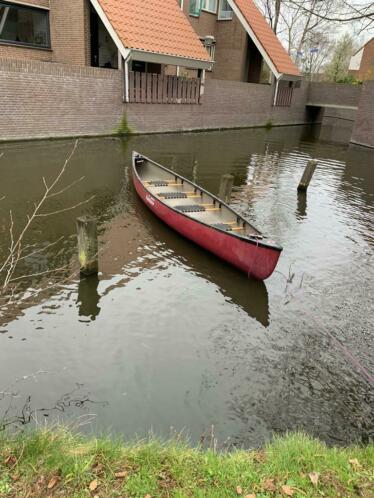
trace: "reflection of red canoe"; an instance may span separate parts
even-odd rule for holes
[[[162,220],[171,227],[183,235],[256,279],[263,280],[269,277],[274,271],[282,250],[280,246],[262,235],[242,217],[219,199],[202,188],[170,170],[156,163],[143,155],[133,152],[133,180],[137,192],[146,205]]]

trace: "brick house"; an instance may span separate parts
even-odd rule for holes
[[[204,79],[209,78],[263,84],[275,83],[274,104],[290,105],[294,84],[300,79],[299,72],[264,18],[251,0],[134,0],[0,0],[0,57],[15,59],[32,59],[42,61],[122,70],[124,74],[124,101],[129,102],[150,102],[197,103],[204,91]]]
[[[349,73],[351,74],[359,80],[363,81],[368,80],[374,80],[374,36],[362,47],[353,55],[350,61],[349,69]]]

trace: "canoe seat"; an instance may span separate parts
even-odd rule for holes
[[[226,231],[232,231],[233,227],[231,225],[223,223],[215,223],[217,224],[212,224],[211,226],[218,229]]]
[[[206,208],[203,206],[196,204],[192,204],[194,205],[184,205],[174,206],[175,209],[183,213],[198,212],[202,212],[206,211]]]
[[[182,192],[165,192],[157,194],[159,195],[157,196],[162,197],[166,199],[182,199],[187,198],[187,194]]]
[[[153,180],[155,181],[152,181],[146,182],[150,185],[157,187],[165,187],[169,186],[169,182],[167,181]]]

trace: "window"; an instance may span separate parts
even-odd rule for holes
[[[219,10],[218,17],[219,20],[231,20],[233,17],[233,11],[230,6],[227,0],[220,0]]]
[[[201,40],[210,57],[210,58],[213,62],[215,60],[216,44],[215,38],[212,36],[206,36],[205,38],[201,38]],[[213,69],[211,69],[207,71],[211,71]]]
[[[47,10],[12,4],[0,1],[0,41],[23,45],[27,45],[44,48],[50,48],[49,13]]]
[[[217,11],[217,0],[202,0],[202,4],[201,8],[206,11],[211,12],[215,14]]]
[[[201,0],[190,0],[189,7],[189,14],[193,16],[200,16],[201,8]]]

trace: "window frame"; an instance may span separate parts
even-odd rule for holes
[[[39,7],[16,3],[0,0],[0,7],[7,7],[16,8],[20,10],[41,12],[45,14],[47,19],[47,28],[46,32],[47,38],[47,45],[41,45],[34,43],[22,42],[0,38],[0,44],[10,45],[18,47],[35,48],[41,50],[45,50],[49,51],[52,50],[51,38],[50,19],[50,10],[47,8]]]
[[[229,11],[224,11],[222,10],[222,6],[223,0],[219,0],[218,16],[218,20],[221,21],[230,21],[233,19],[234,15],[234,12],[231,8],[232,16],[230,17],[221,17],[221,13],[223,12],[227,12]]]
[[[200,0],[200,3],[201,7],[200,7],[202,11],[217,15],[218,4],[218,0],[214,0],[215,2],[215,9],[214,11],[209,9],[205,7],[204,8],[205,2],[209,2],[209,0]]]

